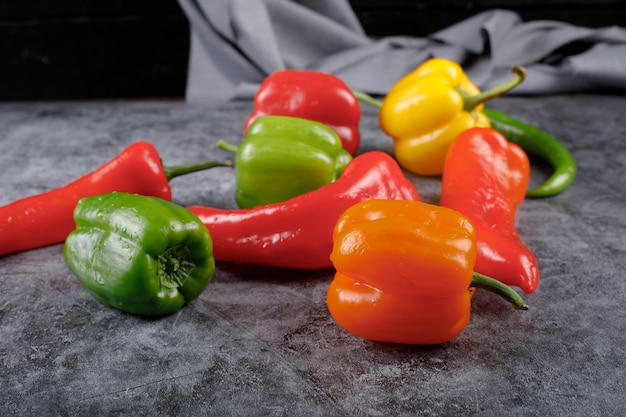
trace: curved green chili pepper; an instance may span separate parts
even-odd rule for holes
[[[546,197],[555,195],[565,190],[572,182],[576,176],[577,168],[576,161],[566,147],[553,137],[540,129],[522,122],[496,110],[484,108],[483,112],[488,117],[492,127],[500,132],[511,142],[515,143],[527,152],[541,158],[550,164],[555,169],[552,174],[543,184],[526,192],[526,197]]]

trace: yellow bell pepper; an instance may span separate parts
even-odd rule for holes
[[[483,92],[472,82],[457,63],[441,58],[432,58],[397,82],[382,101],[379,114],[379,121],[381,129],[394,140],[394,152],[396,160],[405,169],[418,175],[431,176],[441,175],[447,150],[459,133],[473,127],[490,127],[489,119],[482,111],[485,102],[510,90],[522,82],[525,77],[525,68],[515,66],[511,70],[516,77],[503,84]]]

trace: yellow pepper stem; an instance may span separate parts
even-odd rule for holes
[[[523,82],[526,76],[526,69],[521,66],[512,66],[511,71],[515,76],[515,77],[504,83],[474,96],[468,96],[464,91],[459,88],[456,90],[463,96],[464,102],[464,111],[471,112],[477,106],[499,96],[500,96],[511,90]],[[382,105],[382,101],[377,99],[366,93],[352,89],[353,94],[358,101],[376,108],[380,108]]]
[[[480,288],[488,290],[500,296],[513,305],[517,309],[528,310],[528,306],[518,293],[517,293],[509,286],[497,280],[482,274],[474,272],[470,286],[470,288]]]
[[[511,90],[523,82],[526,76],[526,69],[521,66],[513,66],[510,71],[516,76],[510,80],[491,89],[484,91],[477,95],[473,96],[467,96],[465,92],[459,88],[456,89],[463,97],[464,101],[464,105],[463,109],[468,112],[473,111],[477,106],[497,97],[502,95]]]
[[[375,98],[366,93],[354,90],[352,90],[353,95],[357,98],[358,101],[369,105],[373,107],[379,108],[382,107],[382,101]]]

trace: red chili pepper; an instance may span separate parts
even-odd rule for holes
[[[79,199],[83,197],[117,191],[158,197],[169,201],[173,198],[168,180],[180,175],[217,166],[232,166],[232,161],[214,162],[210,161],[172,167],[163,167],[158,151],[151,143],[141,141],[130,145],[117,156],[96,170],[62,187],[15,201],[0,208],[0,256],[15,252],[63,242],[67,236],[75,227],[73,211]]]
[[[265,78],[255,96],[254,101],[255,109],[248,117],[245,123],[245,137],[247,137],[248,126],[259,117],[267,115],[277,115],[297,117],[321,122],[333,128],[341,139],[344,149],[352,155],[356,153],[360,143],[359,123],[361,116],[360,104],[348,86],[339,78],[332,74],[317,71],[297,70],[290,69],[275,72]]]
[[[222,209],[199,206],[187,207],[207,225],[214,242],[214,256],[215,260],[299,269],[319,269],[331,267],[332,236],[335,225],[343,212],[355,203],[371,199],[417,200],[419,196],[414,186],[405,176],[395,159],[380,151],[369,151],[354,158],[347,166],[339,179],[318,189],[282,202],[246,209]]]
[[[455,140],[446,156],[442,179],[441,205],[457,210],[467,216],[475,225],[477,236],[477,257],[475,271],[492,277],[508,285],[517,286],[527,293],[535,292],[539,282],[539,271],[534,253],[523,243],[515,227],[515,216],[518,208],[524,200],[529,181],[530,164],[527,156],[523,150],[515,144],[508,142],[502,134],[491,128],[472,128],[460,134]]]

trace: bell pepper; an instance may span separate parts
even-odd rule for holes
[[[368,340],[412,344],[440,344],[452,340],[464,330],[470,319],[470,302],[474,287],[486,288],[502,296],[517,308],[528,309],[527,305],[515,291],[495,280],[473,271],[476,254],[475,230],[470,220],[459,212],[443,207],[416,201],[370,200],[353,205],[345,211],[338,221],[333,232],[333,246],[331,257],[336,272],[327,292],[327,306],[334,320],[348,332]]]
[[[319,122],[295,117],[269,115],[257,119],[249,126],[247,136],[239,146],[230,144],[222,140],[218,142],[218,147],[235,153],[236,181],[237,187],[234,197],[239,208],[246,208],[278,202],[303,194],[335,181],[353,157],[342,148],[341,141],[335,132],[329,127]]]
[[[200,295],[208,284],[214,272],[215,262],[212,253],[212,239],[206,227],[197,217],[184,208],[160,198],[117,192],[81,198],[73,212],[77,228],[68,235],[64,248],[65,263],[83,285],[102,303],[134,314],[155,316],[173,313]]]
[[[414,186],[404,175],[396,161],[386,153],[379,151],[369,151],[355,157],[347,166],[338,180],[320,188],[285,201],[247,209],[224,209],[202,206],[191,206],[187,208],[193,212],[206,224],[214,240],[214,256],[217,261],[237,262],[296,269],[319,269],[332,267],[329,257],[332,247],[332,235],[335,224],[343,212],[357,202],[370,199],[399,199],[418,200],[419,196]]]
[[[442,174],[444,161],[447,150],[459,133],[473,127],[490,127],[489,120],[482,110],[485,102],[510,90],[522,82],[525,77],[525,70],[521,67],[513,67],[512,72],[516,75],[513,79],[497,87],[481,93],[456,62],[440,58],[432,58],[401,79],[393,86],[383,100],[379,113],[379,123],[382,130],[394,139],[394,155],[402,167],[418,175],[433,176]]]
[[[168,167],[163,165],[157,149],[150,142],[140,141],[130,145],[108,162],[91,172],[63,186],[38,194],[26,197],[0,207],[0,256],[15,252],[42,247],[53,244],[62,243],[75,226],[72,216],[73,211],[79,199],[83,197],[116,191],[136,193],[171,200],[172,194],[169,180],[181,175],[214,167],[223,166],[232,167],[232,161],[217,162],[208,161]]]
[[[254,98],[254,109],[245,122],[244,132],[247,137],[249,125],[258,118],[267,115],[278,115],[298,117],[317,121],[327,125],[336,131],[342,142],[343,148],[353,156],[356,152],[360,144],[359,124],[361,116],[361,109],[358,101],[349,88],[341,79],[332,74],[316,71],[288,69],[274,72],[263,80]]]
[[[460,134],[448,151],[442,178],[441,205],[461,212],[471,220],[476,228],[478,253],[475,270],[490,276],[508,285],[517,286],[527,293],[533,293],[539,285],[539,269],[534,254],[522,241],[515,227],[515,219],[516,211],[524,200],[529,181],[530,164],[527,155],[518,145],[507,141],[501,133],[491,128],[473,128]]]

